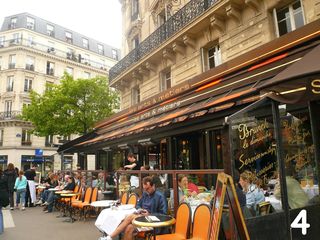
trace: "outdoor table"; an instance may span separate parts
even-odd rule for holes
[[[60,191],[60,189],[54,188],[50,188],[47,190],[52,191]]]
[[[156,214],[149,214],[151,215],[136,217],[132,222],[132,224],[137,227],[152,227],[153,229],[153,239],[156,240],[156,234],[155,229],[159,227],[163,227],[170,226],[174,224],[175,224],[175,218],[172,217],[168,215]]]
[[[277,198],[273,195],[269,195],[271,196],[265,197],[265,201],[270,202],[270,203],[275,210],[277,211],[282,210],[282,207],[281,200],[275,199]]]
[[[117,202],[116,200],[103,200],[99,201],[96,201],[91,203],[90,205],[94,207],[101,207],[106,208],[111,206]]]
[[[69,222],[73,223],[75,219],[72,216],[71,198],[75,196],[80,195],[80,193],[76,193],[73,192],[69,193],[63,193],[62,192],[61,197],[70,199],[69,204],[68,202],[69,208],[68,207],[69,215],[70,219],[65,219],[64,222]]]

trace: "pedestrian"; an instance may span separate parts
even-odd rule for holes
[[[3,218],[2,207],[6,207],[9,203],[9,199],[8,192],[7,188],[8,188],[7,178],[4,174],[1,166],[0,169],[0,234],[2,234],[4,230],[4,223]]]
[[[16,193],[16,208],[19,208],[19,204],[21,203],[21,210],[25,210],[25,199],[27,184],[27,179],[24,175],[24,173],[21,169],[19,172],[19,176],[16,179],[14,189],[15,187]]]
[[[11,163],[9,163],[6,170],[4,172],[5,176],[6,175],[8,183],[8,192],[10,204],[10,209],[13,210],[14,210],[14,189],[15,181],[17,177],[16,171],[14,165]]]
[[[34,180],[36,176],[35,166],[32,166],[31,168],[25,171],[25,176],[28,181],[27,188],[26,187],[25,202],[25,206],[28,207],[33,207],[34,205],[31,196],[31,194],[35,192],[35,189],[30,189],[30,187],[29,185],[32,185],[34,188],[34,184],[32,184],[32,182],[34,183]],[[29,183],[30,180],[30,184]]]

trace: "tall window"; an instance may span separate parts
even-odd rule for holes
[[[158,20],[157,25],[158,23],[158,27],[165,23],[167,19],[166,12],[164,8],[158,15],[158,19],[156,20]]]
[[[23,129],[22,131],[21,144],[25,146],[30,146],[32,144],[31,141],[31,132],[30,134],[29,130]]]
[[[132,40],[132,49],[136,49],[134,48],[138,47],[139,43],[139,37],[137,34]]]
[[[298,1],[295,1],[291,4],[286,6],[286,7],[279,9],[274,9],[274,14],[276,25],[277,32],[278,36],[280,36],[292,31],[304,25],[305,24],[302,6],[300,0],[296,0]]]
[[[14,77],[12,76],[8,76],[7,81],[7,87],[6,88],[7,92],[12,92],[13,91],[14,83]]]
[[[0,129],[0,146],[4,145],[3,144],[4,136],[4,129]]]
[[[68,68],[67,66],[66,71],[69,75],[73,76],[73,68],[69,67]]]
[[[2,68],[2,57],[0,55],[0,71]]]
[[[83,38],[82,40],[82,44],[84,48],[88,49],[89,48],[89,44],[88,39]]]
[[[98,53],[102,55],[104,54],[104,49],[103,45],[99,44],[98,45]]]
[[[24,84],[24,92],[30,92],[30,91],[32,88],[32,79],[28,78],[26,78]]]
[[[138,18],[139,10],[139,1],[137,0],[132,0],[131,3],[132,3],[131,6],[131,20],[136,20]]]
[[[13,39],[9,42],[12,44],[19,44],[20,42],[20,34],[18,33],[14,33],[13,35]]]
[[[84,78],[86,79],[90,79],[91,75],[90,72],[84,72]]]
[[[201,51],[202,59],[203,71],[206,71],[215,67],[216,67],[222,63],[221,56],[221,50],[219,45],[217,44],[218,45],[214,45],[207,48],[202,48]]]
[[[46,135],[45,142],[45,146],[48,147],[52,146],[53,142],[53,135],[48,135],[47,137]]]
[[[118,60],[118,54],[117,50],[113,49],[112,50],[112,58],[116,60]]]
[[[34,30],[35,26],[35,20],[33,18],[29,17],[27,17],[27,28],[31,30]]]
[[[16,18],[11,18],[10,24],[9,25],[9,29],[13,29],[17,27],[16,24],[17,26],[17,18],[15,17]]]
[[[5,105],[4,114],[6,118],[10,118],[12,113],[12,102],[11,100],[7,100],[6,102],[5,100]]]
[[[47,34],[52,37],[54,37],[55,33],[54,35],[54,26],[47,24]]]
[[[0,47],[4,47],[5,40],[5,36],[1,36],[0,39]]]
[[[34,71],[34,66],[35,58],[31,56],[27,56],[26,61],[26,68],[27,70]]]
[[[53,76],[54,75],[54,71],[55,65],[53,62],[49,62],[48,60],[46,67],[46,74],[49,75]]]
[[[72,37],[72,33],[68,32],[65,32],[66,42],[71,43],[73,42]]]
[[[9,61],[8,68],[11,69],[15,68],[16,60],[16,55],[10,55],[9,57]]]
[[[137,87],[132,88],[132,105],[136,104],[140,102],[140,91],[139,86],[135,86]]]
[[[28,46],[32,46],[35,45],[34,37],[32,36],[28,36],[27,43]]]
[[[161,71],[160,80],[160,91],[163,91],[169,88],[171,88],[171,70],[169,69],[170,70],[166,70],[162,72]]]

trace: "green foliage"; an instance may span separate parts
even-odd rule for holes
[[[23,109],[22,114],[22,119],[33,123],[34,127],[33,133],[39,136],[56,135],[66,136],[72,134],[85,134],[93,128],[95,122],[99,121],[113,114],[113,111],[119,107],[119,98],[117,93],[113,90],[109,89],[108,82],[105,77],[98,77],[90,79],[72,79],[74,78],[66,73],[62,78],[59,85],[49,84],[46,86],[46,90],[43,94],[39,94],[34,91],[30,93],[31,100],[31,104]]]

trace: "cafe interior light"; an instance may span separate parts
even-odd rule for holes
[[[104,150],[102,151],[109,152],[113,150],[109,147],[105,147],[101,149]]]
[[[119,144],[118,147],[118,148],[123,149],[128,149],[129,147],[127,143],[123,144]]]
[[[153,142],[152,142],[151,138],[148,138],[144,139],[138,140],[138,144],[142,145],[143,146],[152,145],[155,143]]]

